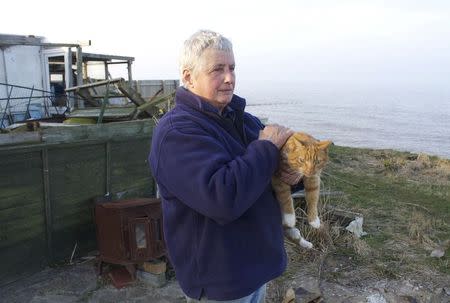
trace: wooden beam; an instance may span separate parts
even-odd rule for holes
[[[65,82],[66,88],[74,86],[73,85],[72,63],[72,49],[68,48],[64,64],[65,64]],[[68,101],[70,110],[71,109],[75,108],[75,100],[73,92],[68,94],[69,102]]]
[[[79,47],[79,44],[61,43],[47,43],[28,41],[23,41],[5,40],[1,40],[0,43],[1,46],[13,46],[18,45],[29,46],[33,46],[52,47]]]
[[[104,85],[116,83],[125,80],[122,78],[113,78],[115,79],[100,81],[88,84],[78,85],[74,87],[70,87],[65,89],[66,92],[70,92],[75,91],[78,89],[86,88],[90,88],[98,86],[104,86]]]
[[[85,100],[94,106],[98,106],[99,104],[96,100],[92,98],[88,90],[89,89],[77,89],[75,92]],[[84,108],[84,104],[81,106],[78,106],[78,108]],[[79,101],[79,105],[82,103],[80,99]]]
[[[82,85],[83,83],[83,58],[82,51],[81,47],[77,47],[76,52],[76,56],[77,76],[77,85]],[[84,103],[80,100],[78,100],[78,108],[84,108]],[[91,100],[89,99],[85,99],[89,102],[91,102]],[[80,96],[84,97],[80,94]]]
[[[128,75],[128,79],[129,83],[132,83],[133,78],[132,77],[132,62],[133,61],[129,60],[127,62]]]
[[[84,58],[85,56],[87,60],[92,59],[96,59],[100,61],[119,60],[126,61],[130,61],[128,60],[134,61],[135,58],[134,57],[122,56],[115,55],[99,54],[88,53],[84,53]]]
[[[76,50],[76,57],[77,75],[77,86],[82,85],[83,85],[83,78],[84,80],[83,73],[83,58],[82,49],[81,47],[77,47]]]
[[[21,144],[38,143],[42,142],[41,133],[39,132],[23,132],[21,133],[11,133],[1,134],[0,137],[0,146],[5,145]]]

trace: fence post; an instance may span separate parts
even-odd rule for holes
[[[52,222],[52,213],[50,195],[50,183],[49,172],[48,155],[48,151],[47,147],[44,147],[41,154],[43,167],[43,173],[44,193],[45,215],[46,234],[47,246],[47,255],[49,260],[53,260],[54,255],[53,254],[52,231],[53,231]]]

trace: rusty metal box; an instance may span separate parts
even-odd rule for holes
[[[150,198],[138,198],[140,199],[122,200],[97,204],[95,208],[95,213],[96,231],[99,254],[99,260],[105,262],[125,265],[148,261],[165,255],[165,246],[163,233],[161,204],[160,199]]]

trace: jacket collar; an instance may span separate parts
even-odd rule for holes
[[[212,113],[219,114],[219,110],[215,107],[209,103],[203,100],[200,96],[196,95],[183,87],[179,87],[176,92],[175,100],[176,104],[185,105],[197,110]],[[246,104],[245,99],[238,96],[234,94],[231,101],[228,105],[231,109],[240,111],[244,111]]]

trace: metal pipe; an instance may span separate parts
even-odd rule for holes
[[[12,85],[10,92],[9,92],[7,101],[3,114],[1,122],[0,127],[3,126],[3,122],[5,118],[6,114],[6,112],[8,108],[10,101],[10,97],[12,93],[13,87]],[[9,122],[11,122],[10,120]]]
[[[33,87],[32,87],[30,96],[28,100],[27,108],[26,111],[25,118],[26,120],[28,115],[28,118],[31,118],[31,114],[29,112],[29,108],[31,101],[31,99],[33,94],[34,88],[34,84]]]

